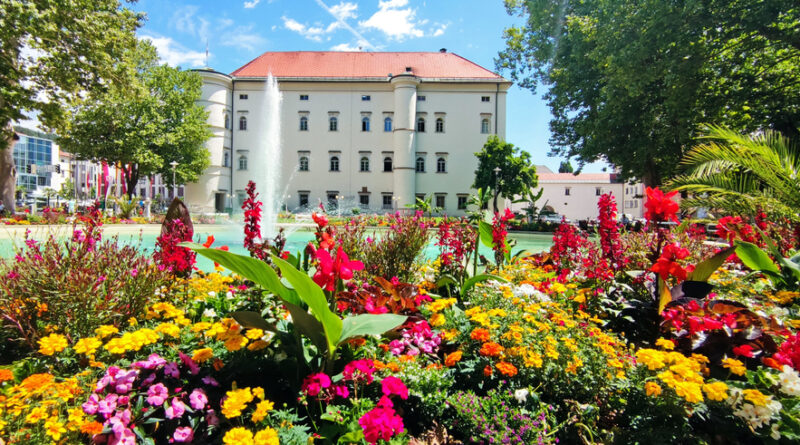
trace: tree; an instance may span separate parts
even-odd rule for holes
[[[560,164],[558,171],[560,173],[571,173],[575,172],[573,167],[569,161],[562,161]]]
[[[70,178],[66,178],[62,184],[59,192],[59,196],[65,200],[70,200],[75,198],[75,185]]]
[[[796,143],[777,132],[768,130],[762,133],[750,135],[742,135],[732,130],[720,127],[710,127],[702,142],[687,153],[682,162],[688,168],[688,173],[676,177],[667,184],[671,189],[690,192],[694,197],[682,202],[683,206],[718,208],[733,214],[743,213],[753,215],[757,209],[765,209],[795,219],[800,211],[800,179],[797,174],[800,169],[800,148]]]
[[[13,159],[14,135],[11,122],[25,118],[26,113],[38,113],[37,118],[46,127],[59,130],[64,126],[65,109],[80,99],[86,92],[98,90],[115,83],[127,83],[127,72],[118,70],[116,63],[123,51],[133,46],[136,40],[134,32],[142,20],[142,16],[121,6],[119,0],[98,0],[90,2],[74,0],[61,0],[57,2],[0,0],[0,198],[6,208],[13,209],[16,174]]]
[[[498,212],[497,200],[498,196],[510,197],[525,194],[531,189],[537,186],[538,182],[535,166],[531,164],[530,154],[517,148],[512,144],[500,140],[495,134],[488,139],[481,152],[476,153],[479,163],[478,168],[475,172],[475,179],[472,189],[492,189],[494,193],[493,207],[495,212]],[[501,170],[495,172],[496,167]]]
[[[599,0],[588,2],[573,0],[505,0],[508,13],[527,17],[526,25],[505,30],[506,48],[496,60],[498,69],[509,71],[511,79],[534,91],[542,86],[554,118],[550,121],[552,154],[576,158],[581,165],[603,159],[619,167],[624,179],[640,178],[650,187],[675,173],[683,152],[692,145],[704,122],[726,125],[743,132],[766,128],[792,133],[800,124],[800,23],[800,13],[795,0],[691,0],[676,2],[657,0]]]
[[[127,194],[136,194],[139,177],[161,174],[164,181],[173,187],[171,162],[177,162],[176,183],[195,182],[209,165],[209,153],[203,145],[210,135],[206,121],[207,115],[202,106],[195,102],[200,98],[202,81],[196,73],[159,64],[155,49],[147,41],[139,41],[136,50],[127,53],[125,59],[136,73],[134,82],[124,88],[112,88],[91,97],[75,113],[71,127],[61,140],[61,147],[81,159],[104,162],[122,167]]]

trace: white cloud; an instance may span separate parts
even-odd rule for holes
[[[293,19],[284,16],[282,19],[284,23],[284,27],[289,30],[297,33],[310,40],[317,42],[322,42],[322,36],[328,31],[319,26],[311,26],[300,23]]]
[[[251,25],[246,26],[239,26],[230,31],[226,31],[227,35],[220,44],[224,46],[234,47],[244,49],[250,51],[262,51],[267,42],[264,38],[253,30],[255,26]]]
[[[345,52],[350,51],[360,51],[362,50],[360,47],[354,46],[349,45],[351,44],[346,43],[342,43],[329,48],[333,51],[341,51]]]
[[[425,24],[425,20],[416,20],[416,10],[408,6],[408,0],[387,0],[385,1],[379,1],[379,10],[366,20],[358,23],[361,27],[376,29],[386,34],[389,38],[401,41],[407,38],[424,37],[424,32],[418,26]]]
[[[244,8],[247,9],[255,8],[260,2],[262,0],[254,0],[250,1],[245,1],[244,4]]]
[[[141,38],[150,41],[155,47],[161,60],[169,65],[176,67],[179,66],[200,67],[204,66],[206,57],[205,52],[193,51],[185,48],[171,38],[167,37],[161,37],[146,35]]]
[[[434,31],[432,35],[433,37],[437,37],[443,35],[447,27],[447,25],[442,25]]]
[[[337,20],[345,20],[357,17],[356,11],[359,6],[355,3],[346,2],[342,2],[338,4],[330,7],[328,10]]]

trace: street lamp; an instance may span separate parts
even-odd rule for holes
[[[494,176],[494,199],[493,203],[494,211],[496,214],[498,211],[497,200],[499,192],[498,189],[498,181],[499,173],[501,172],[501,168],[498,166],[493,169],[495,175]]]
[[[177,197],[176,175],[176,167],[180,164],[176,161],[172,161],[170,164],[172,168],[173,178],[172,177],[173,187],[173,199]]]

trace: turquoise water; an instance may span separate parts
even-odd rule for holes
[[[194,240],[200,243],[204,243],[209,235],[213,235],[215,239],[212,247],[228,246],[231,252],[242,254],[248,253],[243,246],[243,234],[240,228],[221,225],[205,225],[196,228]],[[534,253],[549,249],[552,244],[552,234],[542,233],[509,233],[510,238],[517,243],[512,249],[512,253],[524,250]],[[117,236],[119,244],[132,245],[145,252],[152,253],[158,233],[138,233],[132,234],[121,234]],[[314,239],[314,233],[305,227],[288,233],[286,246],[286,250],[295,253],[304,249],[308,242]],[[7,258],[12,257],[16,246],[22,243],[21,236],[16,239],[0,239],[0,257]],[[440,251],[433,238],[425,248],[424,252],[426,259],[435,259]],[[213,266],[212,262],[198,256],[198,267],[203,270],[211,270]],[[482,245],[479,252],[489,258],[492,254],[491,249]],[[46,237],[45,233],[37,230],[31,238],[40,240]],[[56,236],[61,237],[69,236],[67,230],[56,231]],[[105,233],[109,233],[112,229],[108,229]],[[154,232],[152,228],[147,232]],[[110,238],[108,234],[103,238]],[[379,230],[377,236],[381,236]]]

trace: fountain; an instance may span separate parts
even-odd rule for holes
[[[270,72],[265,83],[264,98],[261,109],[262,125],[257,126],[257,133],[256,138],[260,143],[253,156],[253,165],[258,173],[262,172],[263,176],[254,178],[260,191],[263,203],[262,226],[262,239],[270,239],[277,234],[277,219],[283,199],[280,188],[281,172],[281,137],[280,130],[281,108],[281,94],[278,87],[278,82]]]

